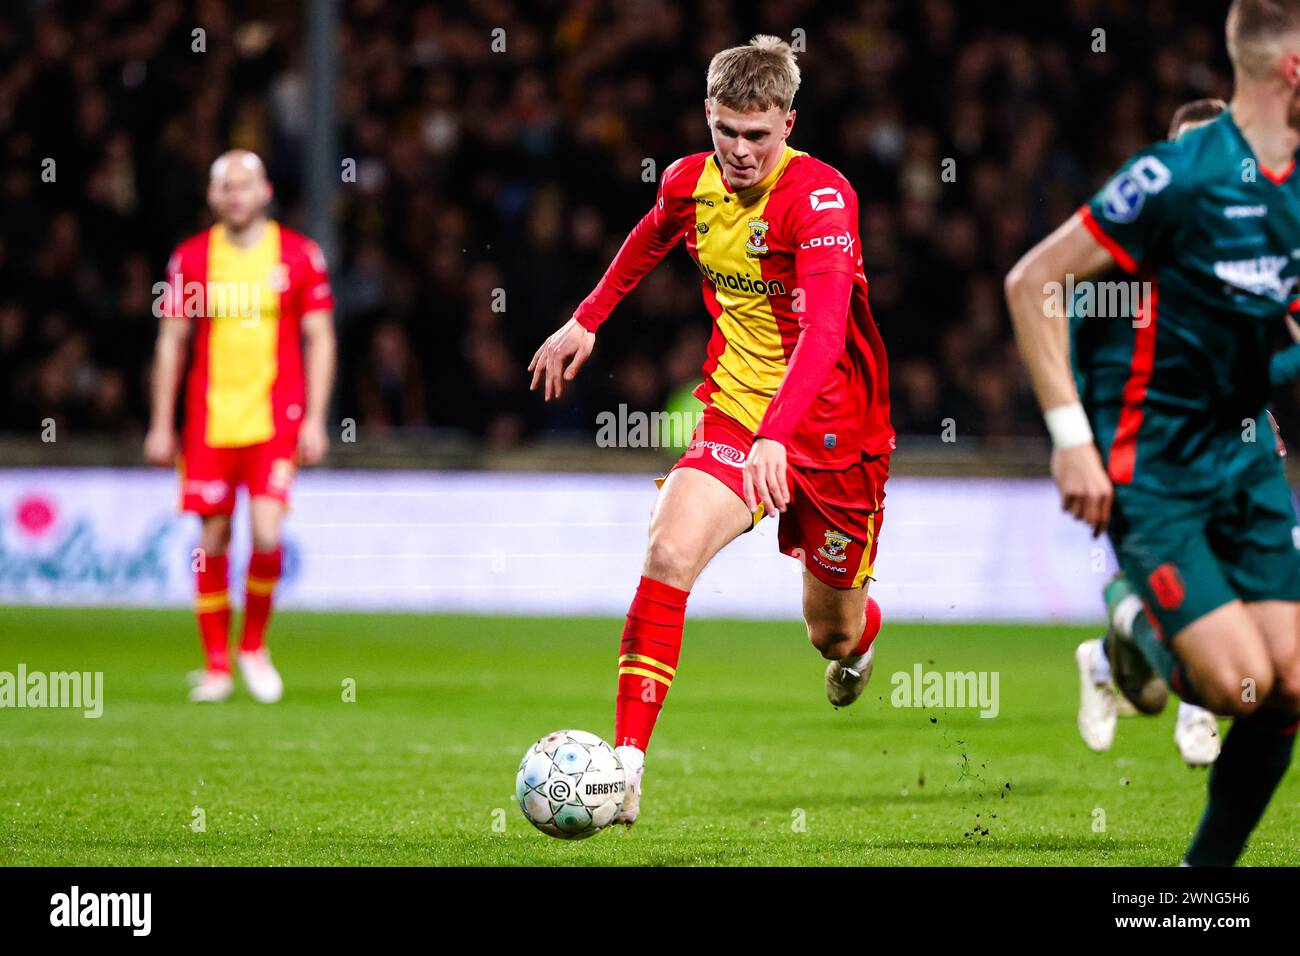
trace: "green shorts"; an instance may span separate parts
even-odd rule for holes
[[[1280,458],[1260,455],[1239,476],[1212,495],[1185,498],[1117,484],[1109,534],[1123,572],[1142,597],[1163,638],[1169,639],[1203,615],[1236,599],[1248,602],[1267,600],[1300,601],[1300,528]]]

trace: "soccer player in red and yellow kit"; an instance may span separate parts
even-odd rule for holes
[[[651,522],[644,571],[627,617],[620,650],[615,745],[629,777],[620,823],[632,824],[639,812],[645,750],[678,663],[687,597],[699,573],[721,549],[768,514],[779,515],[779,548],[804,564],[803,612],[811,641],[827,660],[826,695],[838,707],[856,701],[871,674],[871,645],[881,623],[879,606],[867,596],[883,514],[884,487],[895,436],[890,425],[886,353],[869,309],[860,251],[857,196],[842,173],[787,144],[797,114],[792,106],[800,75],[790,46],[772,36],[717,53],[709,66],[705,115],[715,149],[677,159],[661,175],[656,205],[634,228],[598,285],[567,322],[539,348],[529,367],[548,400],[561,395],[594,348],[596,331],[622,297],[682,239],[703,275],[703,296],[714,326],[697,395],[707,406],[689,448],[664,480]]]
[[[272,192],[261,160],[251,152],[235,149],[219,157],[212,165],[207,199],[218,224],[182,242],[169,260],[153,374],[151,425],[145,441],[145,457],[156,465],[179,464],[182,509],[201,516],[201,551],[198,557],[196,614],[206,656],[206,669],[194,673],[193,701],[221,701],[232,693],[227,557],[236,490],[242,483],[249,493],[253,552],[247,574],[245,608],[238,663],[250,695],[263,702],[279,701],[284,688],[264,643],[274,588],[281,574],[281,525],[296,467],[318,463],[329,446],[325,420],[337,356],[332,321],[333,300],[321,251],[313,241],[267,218]],[[187,351],[190,359],[179,450],[174,428],[176,397]]]

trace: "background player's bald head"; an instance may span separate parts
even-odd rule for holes
[[[1226,25],[1226,40],[1229,56],[1237,73],[1241,76],[1252,79],[1265,79],[1277,66],[1278,58],[1289,52],[1300,49],[1300,0],[1234,0],[1228,14]]]
[[[237,149],[222,154],[212,163],[208,188],[208,201],[216,217],[230,229],[241,230],[263,217],[273,195],[263,163],[257,155],[247,150]]]
[[[242,169],[256,177],[266,180],[267,178],[264,164],[258,155],[248,150],[242,149],[234,149],[221,154],[212,164],[210,168],[210,181],[214,182],[223,177],[234,168]]]

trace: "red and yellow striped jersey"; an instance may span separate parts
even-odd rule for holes
[[[661,178],[656,205],[636,227],[601,282],[574,314],[580,324],[594,331],[635,283],[681,239],[703,275],[703,295],[714,324],[697,396],[757,434],[788,373],[792,355],[816,303],[805,301],[805,279],[825,273],[845,273],[852,281],[845,335],[832,346],[839,351],[822,383],[810,383],[817,394],[786,442],[790,461],[805,467],[839,469],[894,448],[894,433],[890,422],[887,357],[868,305],[860,248],[857,196],[845,177],[832,167],[787,145],[777,167],[763,181],[737,192],[725,181],[712,151],[693,154],[670,164]]]
[[[164,315],[192,319],[195,323],[191,365],[186,388],[184,428],[210,447],[244,447],[297,431],[304,413],[305,389],[301,343],[301,320],[306,313],[334,308],[322,250],[306,237],[271,220],[256,243],[243,249],[230,242],[220,224],[182,242],[168,262]]]

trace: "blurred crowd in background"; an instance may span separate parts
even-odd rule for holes
[[[331,265],[342,354],[337,410],[369,430],[434,427],[501,449],[554,434],[592,433],[601,409],[656,409],[697,380],[710,325],[689,256],[676,249],[602,328],[594,359],[567,401],[547,405],[527,393],[529,357],[588,291],[656,193],[642,171],[710,146],[702,109],[706,65],[714,52],[765,31],[803,42],[794,144],[840,168],[860,194],[862,245],[873,310],[890,354],[895,426],[901,433],[938,434],[945,419],[987,442],[1043,431],[1009,333],[1000,280],[1019,255],[1069,214],[1133,151],[1162,135],[1176,106],[1190,98],[1231,92],[1221,27],[1226,4],[1177,4],[1172,0],[1069,0],[1005,4],[937,0],[625,2],[344,0],[337,50],[340,156],[356,160],[356,182],[340,183],[336,205],[339,241]],[[203,195],[209,162],[225,147],[246,146],[267,159],[281,220],[299,227],[307,124],[303,5],[293,2],[87,0],[61,3],[18,0],[0,12],[0,430],[28,432],[49,416],[76,432],[140,433],[147,418],[149,367],[155,330],[151,288],[176,242],[209,224]],[[46,158],[56,161],[54,182],[41,178]],[[940,177],[945,159],[955,159],[953,182]],[[194,52],[194,28],[203,28],[205,52]]]

